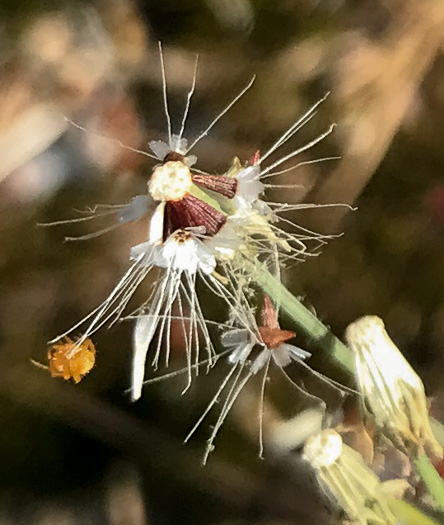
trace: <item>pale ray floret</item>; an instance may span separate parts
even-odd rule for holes
[[[193,94],[195,90],[197,77],[198,55],[196,58],[191,88],[188,93],[179,133],[175,135],[172,131],[172,124],[168,104],[167,82],[166,71],[161,43],[159,41],[159,51],[162,79],[162,89],[164,110],[167,123],[168,141],[156,140],[150,141],[149,145],[151,150],[159,161],[163,162],[167,162],[171,160],[178,160],[184,163],[187,167],[191,168],[197,161],[197,156],[188,154],[209,132],[215,125],[236,103],[251,87],[256,77],[253,77],[250,81],[227,105],[193,141],[188,147],[188,140],[182,136],[184,132]],[[200,169],[195,171],[200,173]]]
[[[192,363],[198,363],[200,358],[200,335],[204,340],[205,346],[210,365],[215,355],[214,349],[196,292],[196,277],[200,275],[210,275],[215,269],[216,261],[212,253],[196,236],[191,229],[175,232],[156,252],[153,259],[156,266],[166,269],[156,285],[151,298],[138,309],[133,339],[134,353],[132,371],[132,399],[136,400],[140,397],[143,383],[146,357],[150,346],[156,333],[158,334],[158,343],[153,358],[152,363],[155,368],[159,365],[162,340],[166,342],[165,365],[169,364],[171,324],[173,316],[173,304],[178,305],[182,320],[180,326],[185,345],[188,373],[188,387],[191,381]],[[146,252],[147,242],[132,249],[131,257],[136,259]],[[184,321],[184,306],[189,310],[189,321]],[[147,264],[151,264],[151,259],[147,259]]]
[[[223,346],[229,351],[227,362],[231,365],[229,371],[205,410],[185,439],[186,443],[201,424],[222,395],[225,394],[221,409],[206,446],[203,461],[204,465],[214,447],[214,441],[228,414],[247,382],[262,371],[259,423],[259,431],[260,457],[263,452],[262,424],[263,404],[266,382],[271,363],[287,376],[284,368],[293,361],[302,361],[310,356],[310,353],[286,342],[295,336],[294,332],[281,330],[277,322],[276,313],[269,298],[265,295],[261,326],[257,325],[252,309],[242,290],[237,290],[236,296],[232,297],[232,312],[237,324],[223,334],[221,340]],[[299,389],[297,385],[293,383],[295,387]]]

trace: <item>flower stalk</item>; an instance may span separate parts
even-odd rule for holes
[[[257,260],[252,266],[256,281],[263,291],[269,295],[274,301],[279,302],[283,311],[290,316],[296,325],[299,332],[305,335],[320,349],[335,360],[348,375],[354,375],[354,360],[351,350],[332,334],[330,330],[311,312],[277,279]],[[426,455],[420,455],[414,461],[417,472],[426,486],[429,494],[444,512],[444,483]],[[430,418],[431,425],[435,436],[443,447],[444,445],[444,426],[435,419]]]
[[[432,464],[429,458],[425,454],[419,456],[414,462],[416,470],[420,476],[427,488],[428,492],[442,511],[444,511],[444,482]]]
[[[402,500],[391,498],[393,499],[389,499],[389,504],[390,508],[395,515],[398,519],[400,523],[407,525],[439,525],[438,522],[422,512],[422,511],[408,503]]]
[[[325,351],[327,355],[334,359],[344,371],[350,374],[354,373],[353,357],[351,352],[339,339],[335,337],[327,327],[311,312],[276,278],[270,273],[264,265],[256,261],[252,269],[257,283],[262,289],[267,294],[277,303],[281,306],[282,310],[294,321],[298,331],[311,340],[316,346]]]

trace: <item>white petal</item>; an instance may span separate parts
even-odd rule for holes
[[[161,161],[165,160],[164,159],[171,150],[170,146],[164,142],[162,141],[150,141],[149,144],[150,148],[156,157]]]
[[[152,198],[148,195],[139,195],[130,200],[130,202],[120,209],[117,215],[119,222],[124,223],[133,222],[138,220],[147,213],[150,206],[153,202]]]
[[[302,349],[298,347],[287,343],[283,343],[280,347],[285,347],[288,352],[290,353],[292,358],[295,359],[300,359],[304,360],[311,357],[311,353]]]
[[[197,269],[197,261],[194,244],[188,241],[180,245],[172,235],[166,242],[160,252],[156,263],[162,267],[188,271],[191,273],[196,273]]]
[[[133,337],[133,348],[134,352],[133,356],[132,371],[131,400],[135,401],[139,399],[141,395],[145,371],[145,365],[148,349],[153,337],[160,319],[158,315],[151,315],[149,316],[142,316],[137,319],[134,330]]]
[[[198,266],[200,270],[204,273],[208,275],[212,273],[216,266],[216,261],[213,255],[209,249],[201,242],[196,240],[196,255],[198,259]]]
[[[254,342],[250,342],[246,343],[241,343],[228,357],[228,362],[231,364],[244,363],[248,359],[255,344]]]
[[[264,348],[264,349],[256,358],[253,363],[251,367],[251,370],[252,374],[255,374],[264,367],[270,358],[270,351],[268,348]]]
[[[149,242],[145,242],[135,246],[131,248],[130,255],[130,260],[137,260],[143,253],[144,255],[139,262],[141,266],[151,266],[155,263],[156,253],[160,250]]]
[[[195,155],[190,155],[184,158],[186,159],[184,160],[185,164],[189,167],[192,167],[195,163],[196,165],[197,160],[197,156]]]
[[[150,221],[149,238],[149,242],[155,245],[161,245],[163,238],[164,214],[166,202],[161,202],[157,207]]]
[[[238,175],[237,173],[237,178],[238,178],[240,182],[249,182],[256,181],[259,179],[260,173],[260,166],[258,165],[252,165],[254,166],[249,166],[239,171]]]
[[[188,145],[188,142],[186,138],[181,138],[177,135],[173,134],[171,138],[170,146],[170,150],[180,153],[184,155],[186,153]]]
[[[230,330],[224,333],[221,338],[221,343],[224,347],[228,348],[233,346],[237,346],[244,343],[251,342],[251,338],[250,333],[247,329],[239,329],[235,328],[237,329]]]
[[[259,199],[254,202],[253,207],[256,210],[260,213],[260,215],[268,217],[270,222],[276,222],[280,219],[279,218],[273,211],[267,203]]]
[[[238,195],[244,199],[248,202],[251,203],[258,199],[259,194],[261,194],[264,190],[264,185],[259,181],[260,167],[257,165],[253,166],[250,166],[240,171],[237,176],[239,181]]]
[[[196,273],[198,269],[206,274],[212,273],[215,268],[216,264],[215,258],[209,249],[200,241],[192,238],[182,243],[178,243],[173,234],[168,240],[163,247],[155,263],[160,266],[188,272],[192,274]]]
[[[292,358],[289,349],[285,347],[291,345],[281,345],[277,348],[270,350],[272,355],[273,359],[277,366],[282,367],[286,367],[292,360]]]

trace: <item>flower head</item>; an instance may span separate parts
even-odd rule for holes
[[[435,458],[442,458],[442,448],[435,438],[430,426],[426,398],[423,383],[387,334],[382,320],[378,317],[366,316],[354,322],[347,328],[346,335],[347,342],[355,354],[356,371],[359,385],[362,394],[363,408],[366,415],[370,417],[376,428],[398,448],[410,455],[416,456],[425,452]]]
[[[290,171],[306,163],[302,162],[282,171],[274,171],[284,163],[315,146],[333,131],[334,125],[330,126],[325,132],[304,146],[296,149],[268,165],[264,166],[269,157],[294,136],[315,114],[324,97],[291,126],[263,155],[258,150],[244,167],[236,157],[226,174],[227,179],[237,180],[234,196],[227,199],[220,195],[216,197],[222,209],[228,216],[228,220],[237,230],[242,238],[245,251],[251,256],[262,255],[266,264],[268,258],[276,261],[278,257],[280,263],[303,260],[306,256],[319,254],[317,249],[332,237],[313,232],[297,224],[286,216],[287,212],[314,207],[316,205],[302,204],[290,205],[286,202],[269,202],[263,195],[267,188],[294,188],[295,185],[282,186],[267,182],[268,178]],[[326,158],[317,161],[330,160]]]
[[[228,358],[231,364],[245,363],[247,359],[251,359],[251,352],[247,355],[246,348],[252,348],[257,345],[259,351],[255,358],[251,360],[251,373],[255,374],[269,364],[270,358],[279,368],[284,368],[292,362],[310,357],[310,353],[286,342],[296,336],[295,332],[281,329],[277,318],[277,313],[268,295],[264,295],[263,303],[261,313],[261,322],[258,326],[252,319],[249,320],[250,328],[236,328],[223,334],[222,339],[222,343],[225,347],[233,349]]]
[[[268,376],[269,368],[272,362],[289,379],[283,369],[293,361],[299,362],[307,358],[312,354],[285,342],[295,336],[294,332],[280,329],[277,319],[277,314],[269,297],[265,295],[261,315],[261,324],[257,325],[244,293],[238,289],[237,295],[232,297],[232,309],[239,325],[225,332],[221,339],[222,345],[227,349],[228,361],[231,366],[227,375],[201,417],[189,433],[185,441],[188,441],[224,392],[226,396],[217,420],[214,426],[205,451],[203,463],[206,463],[210,453],[214,448],[213,444],[218,432],[239,395],[249,380],[263,370],[260,402],[261,406],[259,424],[260,456],[263,450],[262,424],[263,400],[265,393],[265,387]]]
[[[67,337],[54,344],[48,349],[48,360],[49,362],[48,369],[52,377],[61,377],[66,380],[73,379],[75,383],[79,383],[82,378],[89,373],[94,366],[95,362],[95,357],[96,351],[93,343],[89,338],[85,339],[78,347],[76,342]]]
[[[314,240],[322,245],[325,238],[298,226],[292,233],[279,226],[277,221],[294,226],[291,221],[280,216],[281,209],[260,199],[264,190],[272,185],[266,183],[267,178],[279,174],[272,170],[318,143],[332,128],[306,146],[295,150],[265,167],[264,164],[273,153],[290,139],[315,113],[318,103],[296,122],[262,156],[258,151],[245,167],[237,159],[224,175],[209,174],[195,167],[198,158],[189,154],[196,145],[243,95],[252,85],[254,77],[248,84],[191,143],[183,136],[197,76],[197,61],[179,132],[173,133],[168,104],[166,75],[161,45],[159,43],[165,115],[167,123],[168,141],[150,141],[151,153],[142,152],[157,162],[147,183],[147,194],[135,196],[125,207],[108,207],[103,213],[116,214],[119,225],[145,218],[148,223],[148,240],[132,247],[130,257],[132,264],[105,300],[92,312],[70,330],[57,338],[65,336],[85,323],[86,328],[70,353],[71,357],[84,341],[101,327],[127,317],[136,318],[133,338],[134,354],[132,373],[132,400],[141,396],[146,358],[152,346],[152,365],[157,368],[161,360],[161,351],[164,335],[166,340],[165,365],[169,363],[171,325],[172,319],[177,318],[185,342],[189,384],[192,367],[199,362],[200,347],[205,347],[210,366],[214,358],[214,350],[195,288],[197,278],[201,279],[211,290],[224,299],[230,308],[241,306],[246,312],[252,310],[246,297],[248,292],[236,292],[240,281],[249,289],[253,278],[244,268],[246,259],[251,262],[260,257],[263,262],[278,265],[286,260],[294,260],[306,254],[306,242]],[[264,382],[271,362],[283,370],[291,361],[305,360],[309,353],[288,343],[295,333],[280,329],[271,301],[266,297],[264,304],[261,326],[257,326],[254,316],[245,315],[223,338],[223,344],[230,348],[230,341],[237,337],[238,343],[231,348],[229,360],[235,384],[240,383],[229,396],[226,406],[228,410],[248,378],[264,370]],[[149,296],[132,315],[124,315],[127,306],[136,290],[154,268],[160,274]],[[91,238],[113,227],[81,238]],[[227,415],[221,414],[220,424]]]
[[[394,525],[396,520],[389,508],[386,497],[382,489],[378,478],[365,464],[360,454],[343,443],[340,435],[332,429],[328,429],[308,439],[305,444],[303,452],[303,457],[313,470],[318,482],[333,505],[338,505],[354,523],[361,525],[377,524],[382,525]]]

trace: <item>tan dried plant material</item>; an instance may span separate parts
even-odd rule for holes
[[[49,362],[48,369],[52,377],[61,377],[66,380],[72,379],[75,383],[79,383],[83,377],[89,373],[94,366],[96,350],[91,339],[87,338],[76,348],[77,343],[68,337],[64,337],[60,341],[53,344],[48,350],[48,360]]]

